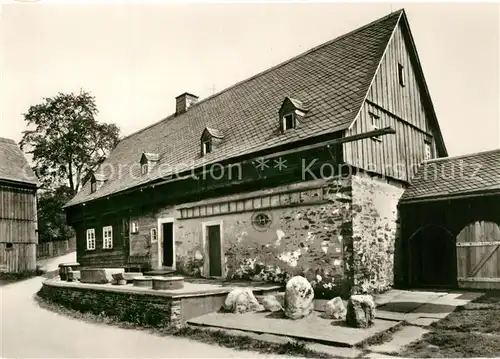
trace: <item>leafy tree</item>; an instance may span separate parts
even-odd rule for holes
[[[119,128],[113,124],[98,123],[95,118],[98,112],[94,97],[82,89],[78,94],[72,93],[68,94],[58,93],[55,97],[47,98],[41,103],[30,107],[27,113],[23,114],[29,129],[23,132],[23,137],[20,143],[22,149],[33,155],[34,169],[41,183],[43,188],[58,188],[65,185],[75,194],[80,188],[83,180],[89,173],[97,168],[116,145],[119,139]]]
[[[68,239],[74,235],[73,229],[66,225],[66,220],[64,212],[62,210],[62,206],[73,197],[74,191],[65,185],[52,190],[41,191],[38,195],[38,238],[40,243],[56,240],[63,240]]]

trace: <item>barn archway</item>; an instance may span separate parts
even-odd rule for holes
[[[419,228],[409,239],[410,249],[410,282],[412,287],[456,287],[457,283],[456,260],[456,247],[455,236],[445,228],[437,225],[430,225]]]

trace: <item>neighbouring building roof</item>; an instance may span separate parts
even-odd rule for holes
[[[317,47],[222,91],[191,106],[184,114],[170,116],[121,140],[101,167],[106,173],[108,181],[94,193],[90,193],[90,186],[86,185],[65,207],[103,197],[159,179],[168,175],[165,171],[166,167],[176,168],[178,164],[186,164],[192,167],[198,167],[226,159],[309,138],[346,129],[356,118],[394,30],[405,11],[400,10]],[[278,125],[278,112],[286,96],[307,104],[309,110],[301,123],[300,130],[293,130],[280,133]],[[224,133],[224,140],[217,150],[201,157],[199,149],[201,133],[207,127]],[[147,177],[140,175],[140,169],[132,166],[137,162],[138,156],[144,152],[158,153],[159,159],[158,164]],[[119,170],[110,170],[118,166],[135,168],[130,176],[122,175],[118,177]]]
[[[0,180],[3,180],[11,182],[15,182],[34,185],[38,185],[38,182],[34,173],[23,153],[16,143],[16,142],[10,139],[0,137]]]
[[[417,171],[415,176],[412,180],[410,186],[406,189],[401,198],[401,202],[413,201],[427,199],[435,199],[472,194],[479,194],[487,192],[500,192],[500,149],[490,151],[471,154],[462,156],[441,158],[424,162]]]

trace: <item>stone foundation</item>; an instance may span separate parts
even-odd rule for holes
[[[169,326],[177,326],[181,325],[183,321],[180,314],[180,303],[181,299],[164,296],[157,296],[141,293],[121,292],[88,288],[83,288],[56,285],[46,281],[43,284],[40,294],[42,297],[71,309],[77,310],[81,312],[89,312],[96,315],[103,314],[119,321],[132,323],[144,326],[162,327]]]

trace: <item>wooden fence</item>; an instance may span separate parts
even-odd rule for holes
[[[37,245],[37,254],[36,252],[37,259],[55,257],[63,255],[71,252],[76,251],[76,239],[74,236],[72,239],[66,240],[49,242],[41,243]]]

